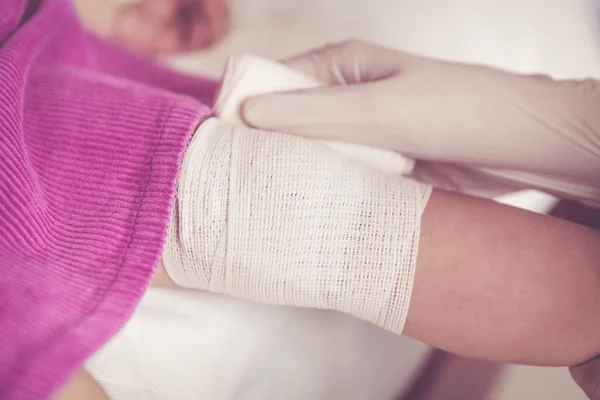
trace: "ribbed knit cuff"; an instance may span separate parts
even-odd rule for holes
[[[3,211],[13,219],[11,236],[0,238],[0,247],[8,249],[8,259],[2,259],[4,279],[11,284],[9,297],[3,295],[3,308],[11,312],[3,316],[0,326],[1,374],[6,380],[1,383],[0,397],[14,399],[44,398],[57,389],[95,351],[117,332],[129,318],[149,283],[160,256],[166,234],[180,166],[185,149],[195,128],[209,113],[209,108],[192,99],[105,76],[67,69],[55,68],[31,72],[24,104],[22,130],[23,140],[16,140],[15,158],[3,172],[14,189],[9,194],[9,200],[2,203]]]

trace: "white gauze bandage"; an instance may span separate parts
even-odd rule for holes
[[[283,67],[250,59],[250,64],[235,60],[230,62],[216,109],[217,114],[228,119],[212,118],[199,127],[186,153],[182,167],[177,196],[163,257],[163,263],[169,275],[178,285],[217,292],[266,303],[337,310],[371,322],[399,334],[404,326],[414,277],[419,237],[420,218],[431,191],[429,186],[402,177],[398,172],[409,172],[412,164],[397,154],[356,146],[335,145],[285,134],[255,130],[236,123],[235,111],[248,94],[299,87],[292,78],[281,79]]]

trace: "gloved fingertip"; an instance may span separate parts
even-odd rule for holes
[[[243,102],[240,107],[240,116],[243,122],[247,125],[254,128],[273,129],[278,125],[277,106],[279,95],[273,94],[271,95],[267,95],[251,97]]]

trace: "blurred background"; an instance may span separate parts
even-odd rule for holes
[[[544,72],[558,78],[600,77],[600,33],[598,27],[597,3],[587,0],[244,0],[227,0],[229,5],[229,31],[210,48],[174,56],[161,56],[162,62],[190,73],[219,77],[229,54],[251,53],[272,58],[280,58],[328,43],[355,37],[425,55],[449,59],[489,64],[520,72]],[[505,366],[465,359],[438,352],[432,354],[420,350],[419,356],[426,360],[423,373],[415,375],[402,398],[436,400],[584,400],[585,396],[572,381],[566,369]],[[141,335],[149,315],[156,312],[156,305],[163,294],[152,288],[129,325],[115,342],[124,341],[123,336]],[[553,204],[553,199],[539,193],[527,192],[501,199],[518,206],[546,213]],[[412,360],[411,368],[423,367]],[[120,345],[113,343],[113,350]]]

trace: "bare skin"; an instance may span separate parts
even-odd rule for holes
[[[70,379],[68,383],[63,386],[52,398],[54,400],[79,400],[83,399],[90,400],[108,400],[109,398],[105,392],[89,373],[83,369],[81,369]]]
[[[522,364],[567,366],[587,361],[600,353],[600,317],[600,233],[592,229],[544,215],[536,214],[477,198],[435,190],[423,215],[418,262],[405,334],[442,349],[462,355],[497,361]]]
[[[153,276],[151,281],[151,285],[155,285],[165,287],[177,287],[177,285],[172,281],[167,272],[161,260],[159,263]]]

